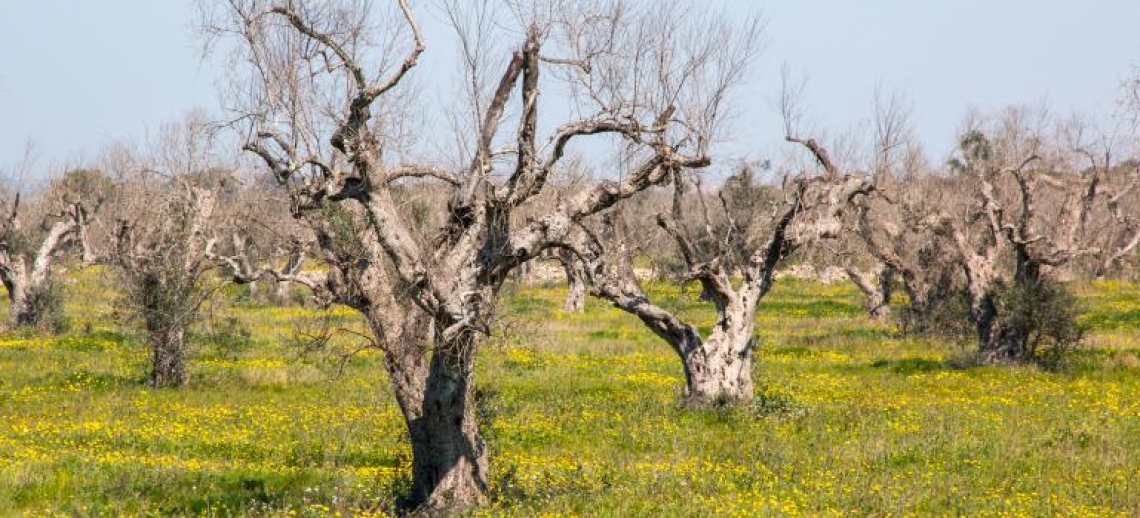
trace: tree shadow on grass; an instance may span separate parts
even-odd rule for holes
[[[399,479],[380,483],[363,492],[339,477],[305,471],[283,472],[237,469],[221,471],[175,471],[158,468],[123,467],[89,472],[77,486],[75,478],[66,488],[36,487],[23,488],[29,495],[61,488],[74,498],[56,503],[54,511],[65,514],[110,516],[128,514],[176,516],[251,516],[288,514],[347,515],[376,512],[393,513],[397,496],[406,492],[408,483]]]
[[[891,360],[885,359],[880,359],[876,360],[869,365],[873,368],[887,370],[898,374],[907,375],[931,372],[942,370],[960,369],[962,367],[950,361],[910,357]]]

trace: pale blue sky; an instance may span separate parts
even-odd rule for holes
[[[744,131],[733,152],[761,157],[778,150],[781,124],[770,108],[782,62],[810,81],[804,101],[814,122],[833,131],[843,131],[869,115],[875,89],[904,94],[913,106],[918,133],[933,156],[940,156],[950,147],[955,131],[969,106],[988,108],[1046,101],[1057,110],[1109,111],[1118,96],[1119,84],[1140,61],[1140,0],[772,0],[764,2],[738,1],[712,2],[738,12],[761,9],[768,20],[767,48],[757,69],[757,80],[749,86],[738,125]],[[56,165],[78,162],[112,139],[138,139],[144,132],[198,107],[217,112],[216,88],[219,73],[211,63],[202,63],[191,24],[196,10],[190,0],[0,0],[0,169],[18,162],[28,139],[37,143],[39,175]],[[429,41],[425,59],[446,59],[452,44]],[[425,25],[435,23],[424,13]]]

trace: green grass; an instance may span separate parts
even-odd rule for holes
[[[492,505],[477,514],[610,516],[961,515],[981,516],[1132,515],[1140,514],[1140,350],[1140,287],[1104,282],[1080,288],[1091,347],[1058,374],[1027,368],[953,368],[960,346],[903,337],[864,318],[853,289],[781,281],[758,314],[757,403],[752,409],[693,411],[680,408],[681,368],[668,349],[631,317],[592,299],[585,314],[562,313],[559,287],[506,289],[499,335],[484,347],[477,374],[480,409],[492,458]],[[212,311],[221,326],[198,330],[190,387],[181,391],[145,389],[146,355],[137,336],[121,326],[97,272],[84,272],[67,287],[73,334],[56,338],[34,335],[0,336],[0,509],[15,515],[383,515],[409,483],[409,447],[377,353],[368,350],[342,365],[334,354],[291,346],[293,329],[316,317],[316,310],[223,304]],[[689,290],[653,285],[661,303],[706,326],[713,315]],[[340,308],[331,317],[339,325],[361,329],[353,313]],[[353,347],[360,340],[343,334],[334,346]]]

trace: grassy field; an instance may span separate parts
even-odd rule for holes
[[[1140,286],[1105,283],[1079,289],[1091,330],[1090,348],[1059,373],[1027,368],[953,368],[947,360],[963,353],[956,345],[904,338],[864,318],[853,289],[784,281],[763,305],[758,321],[761,338],[755,374],[761,393],[754,409],[693,411],[678,408],[681,368],[668,350],[632,318],[592,300],[586,314],[564,314],[560,288],[511,288],[504,294],[503,333],[487,345],[480,359],[481,413],[492,457],[493,505],[477,513],[495,516],[782,516],[809,515],[1133,516],[1140,512]],[[304,354],[291,338],[297,326],[320,317],[320,311],[242,304],[214,308],[215,329],[202,331],[192,360],[192,386],[182,391],[153,391],[142,386],[147,357],[137,338],[124,331],[96,272],[85,272],[68,287],[73,332],[63,336],[11,335],[0,337],[0,510],[13,515],[384,515],[409,481],[409,448],[377,354],[368,350],[341,364],[325,354]],[[712,316],[687,293],[655,286],[667,304],[704,323]],[[359,325],[351,312],[338,309],[327,317],[349,328]]]

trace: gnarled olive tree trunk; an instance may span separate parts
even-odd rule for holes
[[[257,1],[225,1],[214,34],[241,35],[240,62],[252,64],[241,79],[244,91],[252,91],[245,119],[253,125],[243,148],[257,155],[289,193],[295,216],[310,222],[329,270],[324,280],[308,285],[365,314],[377,343],[384,349],[389,378],[407,424],[413,452],[413,483],[408,506],[430,512],[454,512],[486,500],[487,454],[476,423],[473,368],[481,337],[491,333],[498,290],[515,269],[557,248],[580,222],[650,187],[664,183],[672,171],[709,166],[711,159],[703,153],[718,107],[751,59],[758,23],[739,43],[729,35],[729,23],[713,23],[725,41],[715,42],[692,36],[706,31],[680,23],[671,31],[628,31],[654,12],[607,8],[579,12],[577,3],[558,4],[573,22],[590,24],[568,47],[557,33],[567,27],[524,23],[525,41],[507,55],[506,67],[495,82],[484,67],[496,61],[467,54],[465,83],[475,85],[470,107],[477,109],[473,135],[462,135],[458,153],[470,164],[452,171],[416,162],[395,167],[383,152],[391,137],[387,127],[398,115],[372,119],[381,101],[416,65],[426,45],[408,1],[395,0],[403,20],[407,52],[400,60],[359,60],[392,49],[372,47],[376,25],[360,2],[332,2],[330,9],[302,9],[287,1],[268,8]],[[613,180],[578,183],[575,191],[561,193],[554,202],[536,197],[550,189],[571,141],[602,134],[617,137],[635,160]],[[556,66],[585,91],[573,100],[589,115],[564,121],[546,136],[538,130],[542,70]],[[437,192],[450,195],[434,219],[410,212],[400,195],[419,180],[439,182]],[[617,73],[657,78],[652,87],[607,81]],[[519,100],[514,134],[499,131],[511,99]],[[463,2],[449,4],[457,30],[467,31]],[[614,59],[572,55],[584,48],[596,48]],[[662,100],[675,98],[693,106],[678,107]],[[710,56],[699,67],[687,56]],[[274,274],[278,280],[311,276]],[[391,66],[368,71],[377,62]]]
[[[52,297],[52,266],[55,259],[70,246],[78,241],[82,246],[84,263],[90,262],[90,254],[85,237],[87,215],[83,206],[77,203],[70,205],[62,215],[65,219],[54,223],[33,255],[31,248],[21,249],[15,244],[24,241],[23,231],[18,219],[19,199],[17,195],[10,214],[0,227],[0,280],[6,288],[10,304],[9,317],[12,327],[41,326],[49,316],[42,313],[46,308],[44,297]]]
[[[968,289],[971,315],[974,321],[979,347],[978,354],[981,361],[988,364],[1008,364],[1029,362],[1034,359],[1035,351],[1029,345],[1031,330],[1022,319],[1014,319],[1000,311],[998,300],[998,283],[993,265],[981,264],[976,257],[971,263],[972,272]],[[1027,255],[1022,246],[1015,246],[1015,272],[1010,281],[1014,292],[1026,293],[1042,282],[1040,264]]]
[[[563,311],[574,313],[579,313],[585,311],[585,299],[587,290],[586,281],[586,273],[583,271],[581,262],[575,260],[572,253],[567,250],[562,250],[558,252],[558,259],[562,266],[567,280],[567,294],[564,302]]]
[[[187,381],[185,327],[171,322],[164,318],[159,317],[152,319],[148,318],[146,323],[147,337],[147,344],[150,349],[152,358],[152,366],[148,384],[155,388],[176,388],[184,386]]]
[[[894,269],[888,265],[881,264],[869,271],[863,271],[852,265],[846,265],[845,270],[848,276],[863,295],[869,315],[874,320],[885,320],[890,317],[890,307],[894,277]]]
[[[472,373],[474,354],[478,347],[479,334],[467,331],[453,338],[435,330],[447,325],[446,320],[438,322],[419,308],[403,305],[391,298],[389,289],[375,284],[371,289],[386,303],[364,308],[365,317],[374,335],[383,340],[385,364],[391,386],[407,426],[412,449],[413,486],[402,506],[411,509],[452,509],[458,504],[483,502],[487,487],[488,460],[485,445],[479,433],[475,403],[475,387]]]
[[[730,308],[718,309],[717,322],[707,338],[702,338],[695,326],[685,322],[670,312],[649,302],[649,298],[636,282],[621,281],[613,277],[605,278],[603,271],[595,270],[599,273],[591,283],[592,293],[613,303],[616,307],[636,316],[653,332],[668,343],[680,360],[684,374],[683,398],[687,405],[700,406],[748,401],[754,397],[754,386],[752,378],[752,360],[755,305],[759,297],[736,300]]]
[[[488,470],[487,451],[476,420],[475,386],[472,368],[478,338],[474,333],[464,332],[458,337],[448,338],[437,336],[437,345],[432,356],[426,382],[422,387],[423,392],[420,416],[408,423],[415,461],[413,467],[413,492],[410,496],[413,501],[429,508],[449,508],[457,502],[482,503],[487,490]]]
[[[754,302],[747,296],[731,302],[723,312],[719,311],[717,321],[709,335],[703,342],[693,332],[681,352],[681,357],[686,379],[685,397],[690,404],[703,405],[742,401],[748,401],[754,398],[754,386],[752,376],[753,350],[755,346],[754,327],[755,306],[759,298]]]
[[[673,216],[659,215],[657,222],[676,242],[682,257],[690,269],[689,275],[702,286],[701,299],[713,303],[717,318],[707,337],[701,337],[694,325],[684,322],[675,314],[652,303],[634,274],[625,229],[611,218],[604,219],[600,232],[580,232],[569,246],[585,265],[592,294],[639,318],[650,330],[666,341],[679,356],[685,373],[685,401],[694,406],[749,401],[755,396],[751,372],[756,312],[760,301],[772,287],[775,270],[788,254],[811,240],[833,237],[841,227],[839,220],[845,208],[855,196],[868,194],[873,188],[867,179],[833,177],[798,180],[767,230],[765,242],[748,244],[739,233],[753,234],[729,214],[730,239],[711,235],[708,241],[732,243],[711,257],[701,257],[687,231],[681,224],[680,203],[675,203]],[[823,214],[806,214],[815,207],[827,207]],[[675,192],[681,193],[680,179],[674,175]],[[706,225],[706,232],[712,233],[711,225]]]

